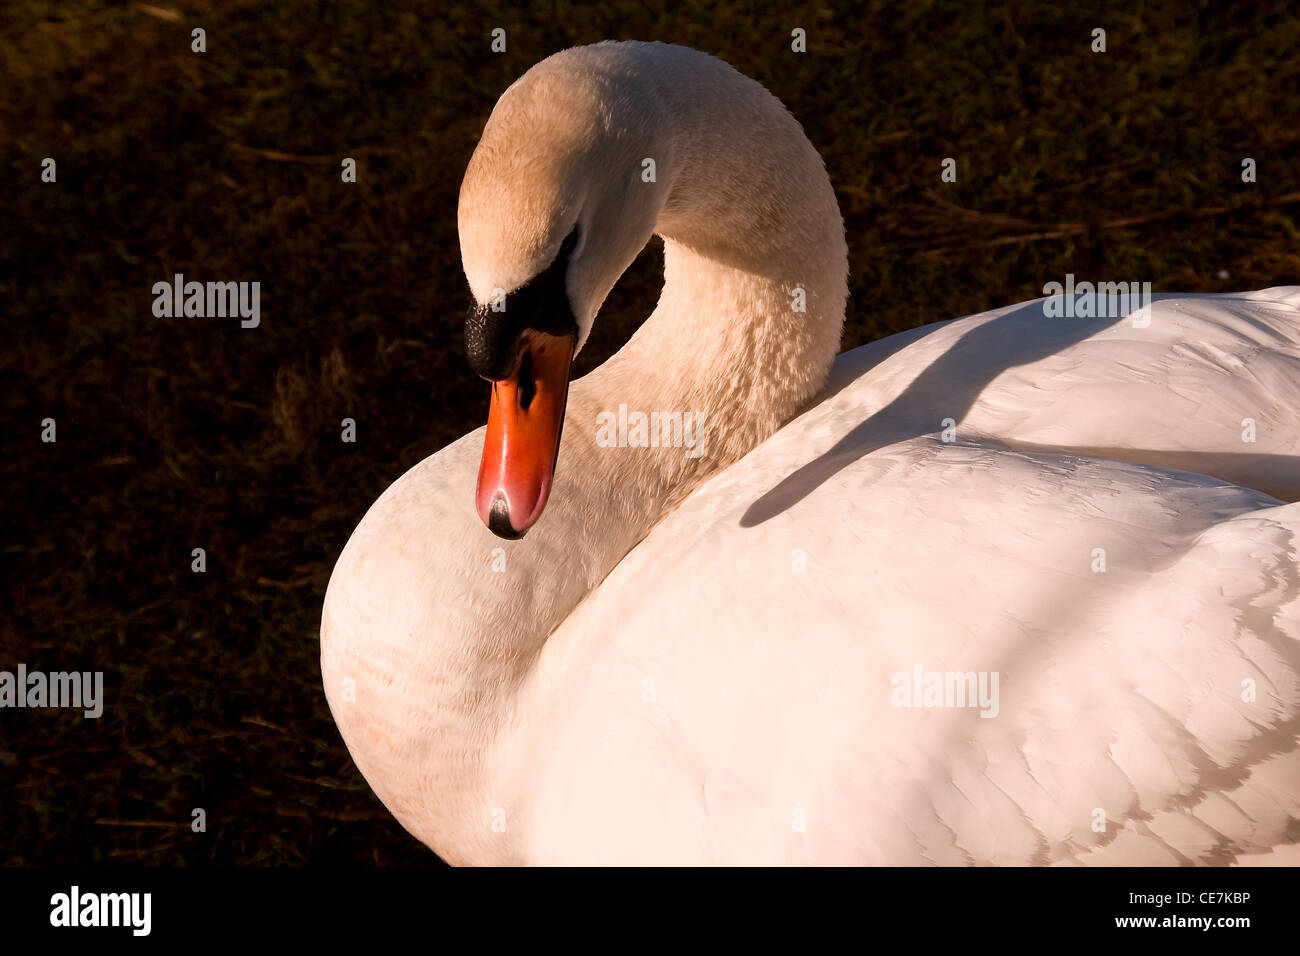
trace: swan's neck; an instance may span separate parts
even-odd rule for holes
[[[572,386],[554,484],[545,515],[523,540],[510,544],[491,537],[474,514],[472,495],[481,431],[415,468],[374,506],[342,556],[334,580],[352,576],[353,608],[331,588],[322,629],[323,667],[335,717],[366,779],[405,826],[448,859],[481,859],[510,845],[511,835],[491,829],[493,809],[511,802],[505,761],[517,761],[536,706],[549,693],[537,676],[550,637],[579,603],[665,514],[712,473],[737,460],[801,410],[820,388],[838,347],[847,289],[847,256],[839,210],[820,158],[787,111],[759,85],[710,60],[717,73],[674,80],[658,91],[669,105],[673,188],[655,230],[665,239],[665,286],[656,311],[617,355]],[[664,437],[681,421],[683,441],[676,447],[642,447],[631,416],[655,414]],[[336,702],[332,678],[370,673],[368,711]],[[686,447],[688,420],[698,451]]]
[[[626,346],[605,365],[574,385],[566,426],[579,434],[562,451],[597,496],[636,483],[643,495],[619,521],[638,540],[661,515],[708,474],[738,459],[794,416],[819,389],[839,346],[847,289],[847,251],[838,206],[821,159],[791,115],[764,88],[712,59],[709,70],[659,70],[657,93],[667,106],[658,154],[668,157],[669,197],[654,230],[664,239],[664,288],[657,308]],[[581,441],[601,412],[620,415],[623,404],[631,411],[692,415],[703,450],[697,457],[632,450],[620,456]],[[613,547],[604,553],[607,571],[627,552]]]

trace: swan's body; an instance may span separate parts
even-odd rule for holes
[[[619,169],[658,149],[662,193],[630,220],[603,224],[604,235],[625,231],[603,265],[580,243],[567,281],[581,340],[607,290],[653,228],[665,236],[666,289],[655,313],[616,357],[571,387],[554,490],[538,525],[517,543],[493,539],[474,512],[474,487],[484,432],[474,431],[405,474],[371,508],[338,561],[322,618],[322,670],[332,709],[357,764],[397,819],[451,862],[874,863],[1211,862],[1268,859],[1300,838],[1300,503],[1300,470],[1300,289],[1160,299],[1145,329],[1122,319],[1047,319],[1036,302],[895,336],[839,357],[822,387],[838,338],[845,296],[843,235],[824,171],[796,125],[761,88],[708,57],[672,46],[613,44],[569,51],[535,68],[503,97],[466,178],[460,227],[472,291],[519,287],[546,266],[571,224],[560,183],[591,149]],[[679,448],[603,448],[595,440],[597,414],[619,407],[702,413],[705,455],[691,459]],[[899,707],[895,675],[918,671],[998,674],[996,716],[968,708]],[[519,200],[506,185],[551,125],[584,144]],[[541,96],[560,99],[561,115],[525,120]],[[794,286],[807,291],[807,312],[790,311]],[[589,114],[601,117],[599,132],[569,126]]]

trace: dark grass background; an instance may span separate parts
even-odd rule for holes
[[[791,108],[826,159],[845,216],[853,266],[845,348],[894,332],[1038,296],[1049,279],[1151,281],[1157,290],[1228,291],[1299,282],[1300,26],[1293,4],[1071,4],[1056,9],[964,2],[848,5],[614,0],[592,5],[199,2],[0,2],[0,312],[3,316],[3,607],[0,668],[105,670],[107,707],[97,722],[63,711],[0,711],[0,859],[12,864],[156,864],[435,863],[369,793],[336,733],[318,682],[318,611],[334,560],[368,504],[409,466],[485,420],[487,391],[464,364],[459,328],[467,301],[454,226],[460,177],[496,97],[534,62],[559,49],[605,38],[661,39],[700,47],[763,82]],[[197,281],[262,281],[262,327],[244,331],[234,319],[154,319],[151,286],[178,271]],[[658,295],[660,260],[652,245],[611,296],[578,369],[585,372],[624,341]],[[959,183],[940,183],[940,160],[958,159]],[[340,182],[341,157],[358,159],[359,182]],[[58,184],[39,182],[44,156],[57,159]],[[790,30],[808,30],[808,53],[790,52]],[[489,33],[508,30],[508,53],[490,53]],[[357,444],[338,440],[343,417],[357,420]],[[207,29],[207,54],[190,52],[193,27]],[[40,443],[44,417],[57,419],[57,444]],[[1257,159],[1258,183],[1241,183],[1244,156]],[[207,573],[190,572],[193,547],[207,549]],[[1088,49],[1096,26],[1108,30],[1105,55]],[[207,833],[190,832],[194,807],[207,810]]]

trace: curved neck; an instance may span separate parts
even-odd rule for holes
[[[719,61],[682,48],[637,45],[629,53],[648,60],[639,75],[655,78],[653,88],[662,109],[657,154],[667,158],[668,196],[654,229],[664,240],[664,287],[656,310],[618,354],[572,387],[562,459],[576,452],[582,456],[582,477],[598,495],[632,480],[660,490],[640,498],[631,513],[618,516],[637,540],[674,504],[708,474],[737,460],[798,413],[820,388],[839,348],[847,291],[847,249],[838,205],[821,159],[796,120],[768,90]],[[641,448],[620,456],[585,447],[579,439],[602,411],[616,413],[623,404],[631,411],[694,415],[703,449],[699,457],[648,454]],[[606,556],[610,568],[627,552],[614,550]],[[674,55],[688,59],[683,65],[667,62]]]

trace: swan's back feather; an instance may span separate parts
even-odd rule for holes
[[[1300,292],[1271,290],[1251,296],[1172,298],[1157,303],[1147,331],[1109,326],[1017,368],[1000,367],[995,350],[969,338],[1017,310],[945,325],[892,354],[889,340],[840,358],[827,399],[705,485],[655,529],[551,637],[520,711],[529,722],[511,750],[534,860],[905,863],[1220,863],[1260,856],[1300,840],[1300,506],[1212,477],[1075,452],[1017,450],[1015,441],[1090,446],[1236,451],[1219,433],[1251,401],[1268,427],[1277,481],[1295,479],[1300,377],[1288,377],[1300,339]],[[984,719],[977,709],[893,707],[891,677],[921,671],[999,674],[998,714]],[[1202,443],[1195,421],[1157,421],[1171,388],[1199,400]],[[942,441],[937,411],[973,387],[952,442]],[[1079,428],[1074,393],[1089,376],[1103,382]],[[1164,345],[1117,354],[1123,343],[1154,328]],[[967,382],[934,371],[956,347]],[[1236,355],[1250,374],[1224,377]],[[1128,386],[1109,370],[1126,360]]]

